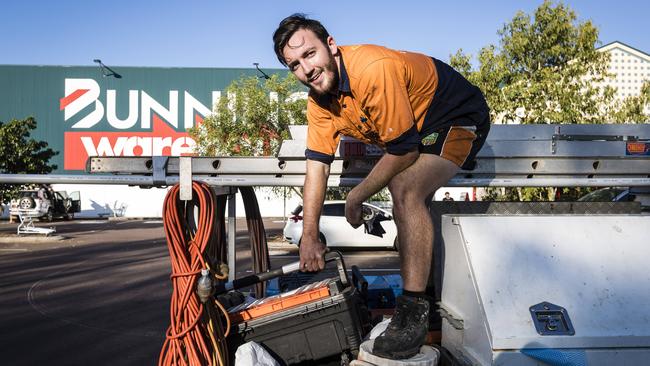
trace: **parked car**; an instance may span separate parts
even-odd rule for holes
[[[382,237],[366,234],[363,225],[355,229],[347,221],[345,217],[345,201],[325,201],[320,219],[319,226],[320,231],[319,235],[321,241],[329,247],[353,247],[357,248],[368,247],[384,247],[397,248],[397,230],[392,216],[389,211],[367,203],[362,204],[366,207],[371,210],[377,215],[384,217],[386,220],[379,222],[385,231]],[[303,229],[302,204],[292,211],[292,216],[288,218],[283,232],[286,240],[294,244],[299,245]]]
[[[604,188],[593,191],[578,199],[578,201],[585,202],[640,202],[642,211],[646,212],[650,212],[650,187],[607,187],[609,188]]]
[[[52,221],[56,216],[67,219],[73,218],[75,213],[80,211],[80,197],[79,192],[73,192],[69,195],[64,191],[54,191],[50,189],[40,188],[42,189],[21,190],[18,195],[10,201],[10,215],[16,217],[20,215]]]

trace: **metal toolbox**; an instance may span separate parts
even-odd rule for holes
[[[644,365],[650,358],[650,251],[648,239],[650,232],[650,216],[636,215],[558,215],[554,216],[530,215],[515,216],[467,215],[443,215],[442,220],[445,260],[441,307],[443,316],[442,345],[453,357],[455,365]]]

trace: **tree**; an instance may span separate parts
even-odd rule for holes
[[[598,30],[590,20],[579,22],[575,13],[566,5],[545,0],[534,12],[533,17],[520,11],[498,33],[500,40],[499,46],[489,45],[480,50],[477,58],[478,68],[474,70],[471,63],[471,58],[460,50],[450,57],[450,64],[481,89],[485,95],[490,108],[492,120],[526,124],[543,123],[595,123],[618,122],[644,122],[650,120],[649,116],[643,114],[643,109],[650,101],[650,87],[647,83],[641,95],[628,98],[619,103],[614,99],[615,88],[601,86],[603,82],[612,76],[607,71],[610,56],[597,50]],[[501,191],[508,198],[516,197],[522,200],[538,199],[553,200],[556,194],[556,189],[519,188],[491,191],[491,196],[499,196]]]
[[[648,122],[650,121],[650,117],[644,110],[650,103],[650,82],[646,81],[642,86],[639,96],[628,97],[621,102],[616,103],[615,106],[610,113],[612,121],[619,123],[637,123]]]
[[[244,77],[234,81],[226,88],[226,97],[222,97],[214,107],[214,113],[206,118],[201,124],[189,130],[189,134],[196,140],[198,153],[207,156],[229,155],[240,156],[269,156],[277,153],[282,140],[289,137],[288,124],[306,124],[306,94],[292,73],[283,78],[275,74],[268,79],[260,80],[257,76]]]
[[[33,117],[29,117],[23,120],[18,120],[14,119],[6,123],[0,122],[0,161],[0,171],[4,174],[47,174],[58,168],[57,165],[49,164],[49,160],[59,153],[48,147],[48,143],[44,141],[38,141],[30,137],[31,131],[36,129],[37,123]],[[21,189],[22,185],[12,185],[2,184],[0,187],[0,203],[8,203],[13,196]]]
[[[189,130],[189,134],[197,143],[197,151],[200,156],[271,156],[277,153],[283,139],[289,138],[288,124],[306,125],[306,93],[295,77],[291,73],[284,77],[274,74],[267,79],[261,80],[257,76],[243,77],[234,81],[226,88],[226,97],[222,97],[214,107],[213,114],[209,116],[199,125]],[[281,187],[272,190],[278,195],[286,196],[286,190]],[[302,197],[301,191],[292,190]]]

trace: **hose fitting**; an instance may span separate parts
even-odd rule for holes
[[[209,275],[209,269],[201,269],[201,278],[198,280],[197,285],[196,292],[199,298],[202,303],[206,303],[210,297],[213,293],[213,285],[212,280]]]

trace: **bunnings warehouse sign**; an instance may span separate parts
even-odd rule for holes
[[[185,131],[204,120],[230,83],[243,76],[258,75],[254,69],[156,68],[112,67],[122,78],[111,76],[103,77],[99,67],[25,66],[0,66],[0,122],[35,116],[39,127],[32,137],[47,141],[52,149],[61,153],[52,160],[58,167],[57,173],[70,173],[83,170],[88,156],[127,156],[154,155],[179,156],[192,151],[195,143]]]

